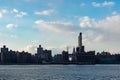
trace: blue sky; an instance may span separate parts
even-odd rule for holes
[[[66,49],[67,45],[68,46],[71,53],[72,49],[72,48],[77,46],[77,39],[79,32],[83,32],[83,43],[85,46],[86,51],[92,50],[101,51],[108,51],[112,53],[119,53],[120,51],[119,47],[120,43],[119,41],[120,29],[120,5],[119,7],[120,1],[118,0],[67,0],[19,0],[21,1],[15,0],[0,0],[0,46],[7,45],[10,49],[22,51],[23,50],[28,51],[34,53],[36,52],[36,46],[37,48],[40,43],[44,48],[53,50],[53,54],[57,54]]]

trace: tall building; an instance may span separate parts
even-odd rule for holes
[[[82,34],[81,31],[78,37],[78,47],[76,49],[78,53],[84,53],[85,51],[84,50],[84,46],[82,44]]]
[[[81,49],[82,45],[82,34],[81,31],[78,37],[78,47],[80,47]]]
[[[9,56],[7,55],[9,55],[8,52],[8,48],[6,48],[5,44],[2,49],[1,47],[1,62],[4,63],[8,61]]]
[[[78,47],[76,49],[75,55],[73,54],[73,61],[77,62],[77,63],[79,63],[79,64],[93,64],[95,59],[95,52],[94,51],[90,51],[90,52],[85,52],[85,50],[84,50],[84,46],[82,45],[82,33],[80,32],[79,36],[78,36]],[[73,50],[73,51],[75,51]],[[75,57],[74,57],[75,56]]]

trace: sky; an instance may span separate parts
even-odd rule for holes
[[[120,36],[119,38],[120,32],[120,0],[18,0],[0,0],[0,46],[1,48],[4,44],[5,45],[11,49],[16,51],[20,51],[24,50],[32,53],[36,53],[36,48],[41,44],[44,49],[48,49],[52,50],[53,54],[60,54],[62,51],[67,49],[67,47],[69,48],[69,52],[72,52],[73,47],[77,47],[79,33],[82,32],[83,34],[83,44],[85,47],[85,51],[95,50],[97,52],[107,51],[112,53],[112,54],[116,53],[120,53],[120,41]]]

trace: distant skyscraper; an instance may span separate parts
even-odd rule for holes
[[[8,48],[6,48],[5,44],[2,49],[1,47],[1,61],[2,63],[10,61],[7,59],[9,59],[8,50]]]
[[[79,52],[81,52],[82,46],[82,34],[81,31],[78,37],[78,42]]]

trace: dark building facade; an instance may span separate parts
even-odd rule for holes
[[[0,60],[2,64],[14,64],[21,63],[19,64],[24,63],[31,63],[31,61],[32,55],[30,53],[26,52],[23,51],[23,52],[14,51],[10,50],[4,45],[2,49],[1,47],[1,52],[0,56],[1,58],[0,59],[2,60]]]
[[[69,56],[68,51],[63,51],[62,54],[62,58],[63,60],[62,61],[66,63],[69,62]]]
[[[8,50],[8,48],[4,45],[2,49],[1,47],[1,62],[3,63],[7,63],[9,60],[9,55],[10,57]]]
[[[75,47],[73,50],[73,55],[72,59],[73,57],[72,61],[77,63],[80,64],[94,64],[95,62],[95,51],[93,51],[85,52],[85,49],[83,45],[82,44],[82,33],[80,33],[78,37],[78,46],[75,51]]]
[[[119,60],[116,60],[120,58],[117,58],[120,56],[118,55],[119,56],[113,55],[112,55],[108,52],[104,52],[104,51],[100,53],[97,53],[96,58],[96,63],[99,64],[108,64],[119,63]]]
[[[52,62],[52,51],[50,50],[46,50],[48,49],[43,50],[43,49],[40,44],[38,49],[37,47],[37,54],[35,55],[37,59],[37,62],[40,63],[48,63]]]
[[[17,62],[22,64],[27,63],[32,63],[31,59],[32,61],[32,55],[30,53],[22,51],[23,52],[19,52],[17,55]]]
[[[63,58],[62,54],[56,54],[53,58],[53,63],[55,64],[59,64],[63,63]]]

